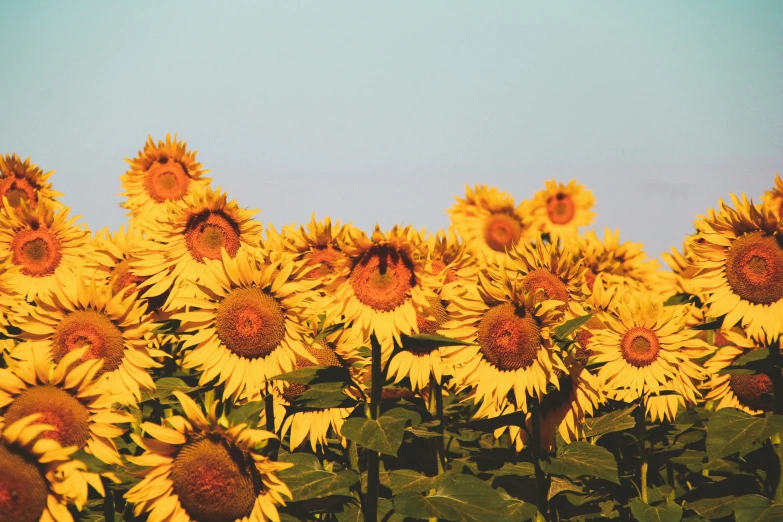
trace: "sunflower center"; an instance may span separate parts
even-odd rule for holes
[[[182,164],[177,161],[168,159],[164,157],[152,164],[148,170],[145,185],[150,198],[158,203],[162,203],[168,200],[180,199],[187,193],[190,181],[190,178]]]
[[[63,447],[69,446],[84,447],[89,437],[89,411],[80,401],[66,391],[49,385],[28,388],[21,392],[7,408],[4,415],[5,421],[9,424],[32,414],[42,414],[34,423],[52,425],[54,429],[43,432],[40,437],[55,440]]]
[[[507,371],[530,367],[536,359],[540,346],[540,326],[534,317],[523,309],[517,307],[510,303],[504,303],[490,308],[484,315],[479,324],[478,331],[478,340],[481,351],[487,361],[500,370]]]
[[[311,254],[305,265],[308,266],[321,265],[307,271],[305,276],[314,279],[320,279],[332,274],[339,261],[345,258],[343,253],[330,245],[325,247],[313,249]]]
[[[773,383],[771,378],[765,374],[762,373],[758,374],[731,374],[729,382],[731,388],[738,400],[743,406],[756,410],[771,411],[773,406],[771,398],[773,391]]]
[[[776,238],[759,231],[754,231],[746,234],[736,239],[728,249],[726,261],[726,277],[729,285],[735,294],[744,300],[757,304],[772,304],[783,298],[783,249]]]
[[[89,347],[81,361],[102,358],[104,362],[98,375],[116,370],[122,362],[124,355],[124,341],[122,333],[116,325],[102,313],[92,310],[81,310],[72,312],[62,319],[55,329],[53,337],[52,350],[52,356],[55,361],[59,361],[69,352],[87,346]]]
[[[30,229],[20,230],[13,239],[11,243],[11,249],[13,253],[13,263],[22,267],[21,272],[25,275],[35,277],[44,277],[52,274],[59,265],[62,255],[60,241],[50,230],[40,225]]]
[[[569,294],[566,285],[554,274],[548,270],[543,268],[539,268],[528,273],[523,279],[522,284],[524,291],[532,293],[538,291],[542,291],[535,295],[535,302],[538,303],[547,300],[557,300],[565,302],[569,301]],[[558,308],[560,309],[564,308],[565,304]]]
[[[547,199],[547,211],[550,221],[555,224],[562,225],[569,223],[573,219],[575,212],[575,206],[573,200],[569,195],[563,193],[559,193]]]
[[[443,260],[437,259],[432,262],[432,272],[434,275],[438,275],[446,269],[446,264]],[[448,267],[444,279],[444,285],[449,284],[457,280],[457,276],[454,270]]]
[[[200,262],[205,258],[216,260],[221,259],[221,250],[225,248],[229,256],[234,257],[241,245],[241,241],[238,228],[232,220],[221,212],[213,212],[207,210],[190,217],[185,228],[185,239],[187,247],[194,259]]]
[[[404,303],[408,297],[411,289],[415,284],[415,280],[412,263],[405,254],[388,246],[383,245],[372,247],[359,261],[354,267],[350,276],[350,281],[355,295],[362,303],[376,310],[386,312],[393,310]]]
[[[126,258],[116,265],[112,273],[113,274],[112,289],[115,295],[120,293],[123,289],[127,289],[124,294],[124,297],[128,297],[134,290],[134,288],[128,288],[133,285],[137,285],[145,280],[144,277],[133,275],[130,271],[130,263]]]
[[[517,243],[522,234],[522,225],[517,218],[506,213],[500,212],[491,215],[485,224],[484,233],[484,237],[487,245],[495,251],[504,252]]]
[[[19,522],[37,522],[41,517],[47,504],[48,487],[43,475],[37,466],[6,446],[0,444],[0,520],[5,520]]]
[[[209,438],[200,438],[185,444],[174,459],[171,470],[171,477],[173,490],[190,518],[199,522],[230,522],[250,516],[257,496],[260,491],[261,481],[252,459],[248,454],[222,440],[213,440]]]
[[[221,302],[216,313],[216,329],[218,337],[228,350],[241,357],[252,359],[268,356],[279,346],[285,336],[285,318],[279,302],[272,296],[257,287],[233,289]]]
[[[651,364],[657,359],[660,348],[660,343],[656,334],[650,329],[643,327],[633,327],[626,332],[621,340],[621,353],[625,360],[630,364],[636,367],[645,367]]]
[[[575,339],[577,343],[576,354],[575,354],[578,359],[586,359],[594,354],[593,350],[589,348],[590,341],[593,335],[591,330],[603,328],[604,326],[602,322],[594,316],[591,316],[584,326],[578,330],[575,336]]]

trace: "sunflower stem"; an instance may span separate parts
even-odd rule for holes
[[[434,403],[434,407],[432,412],[434,417],[439,423],[435,430],[441,435],[435,441],[436,449],[437,471],[438,476],[445,471],[446,463],[444,437],[445,428],[444,423],[443,403],[442,386],[436,380],[433,374],[430,377],[430,392]]]
[[[640,486],[639,488],[640,498],[644,503],[648,503],[648,494],[647,481],[648,465],[646,447],[646,410],[645,406],[644,395],[641,394],[639,400],[639,407],[637,411],[636,427],[640,450],[640,463],[639,478]]]
[[[782,371],[783,363],[781,359],[780,340],[776,340],[769,345],[770,356],[772,372],[773,394],[773,412],[778,415],[783,414],[783,375]],[[780,470],[778,483],[775,492],[774,500],[778,503],[783,503],[783,432],[777,436],[781,439],[775,448]]]
[[[102,479],[104,486],[104,493],[103,512],[104,520],[108,522],[114,522],[115,518],[114,499],[113,491],[108,488],[109,480],[103,477]]]
[[[264,398],[264,402],[265,420],[266,430],[274,434],[275,431],[274,396],[269,391],[267,386],[267,392]],[[271,454],[269,458],[272,460],[278,460],[278,452],[276,448]]]
[[[368,455],[367,478],[367,493],[365,497],[364,514],[365,521],[370,522],[376,522],[379,493],[379,468],[380,454],[375,451],[366,451]],[[371,364],[371,390],[370,413],[371,419],[375,420],[379,417],[382,392],[384,381],[383,376],[381,356],[381,347],[375,335],[371,335],[371,342],[372,359]]]
[[[539,400],[535,399],[531,399],[532,434],[532,445],[531,449],[533,456],[533,463],[535,472],[537,496],[537,507],[542,520],[549,521],[548,496],[548,483],[546,475],[541,466],[541,434],[540,425],[541,421]]]

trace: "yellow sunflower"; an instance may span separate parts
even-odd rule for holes
[[[743,355],[758,348],[757,343],[750,339],[737,327],[731,330],[719,329],[714,332],[714,345],[717,349],[713,356],[703,364],[710,379],[701,387],[706,391],[705,400],[712,401],[715,410],[726,408],[734,408],[741,409],[751,414],[758,414],[772,411],[772,405],[773,382],[770,376],[765,373],[747,374],[743,373],[731,374],[722,374],[721,371],[730,366]]]
[[[565,303],[554,300],[542,300],[534,294],[525,291],[521,282],[513,278],[504,270],[493,270],[496,279],[489,279],[484,273],[480,273],[478,286],[454,297],[448,305],[449,316],[455,318],[442,325],[441,335],[469,342],[474,345],[447,348],[445,353],[446,361],[455,366],[455,380],[462,387],[475,387],[477,399],[499,407],[513,390],[515,408],[526,410],[528,396],[541,398],[546,392],[548,382],[558,388],[559,380],[555,369],[568,371],[552,338],[552,329],[563,315],[558,309]]]
[[[730,329],[739,323],[752,337],[769,343],[779,338],[783,330],[783,228],[767,203],[760,208],[754,205],[743,195],[741,201],[732,194],[735,210],[720,200],[720,211],[716,214],[702,217],[696,224],[698,232],[694,240],[689,245],[695,257],[693,264],[699,271],[692,281],[699,292],[707,293],[706,316],[713,318],[723,317],[723,328]]]
[[[590,363],[602,365],[598,374],[599,379],[604,385],[609,398],[629,402],[636,400],[643,395],[647,398],[656,397],[661,398],[647,403],[648,413],[653,407],[667,406],[666,417],[672,419],[676,413],[678,404],[695,404],[699,395],[694,382],[704,380],[703,370],[693,360],[710,352],[709,345],[697,338],[698,332],[686,326],[687,312],[683,307],[665,307],[649,292],[643,291],[626,295],[625,299],[617,300],[609,312],[595,312],[603,327],[591,331],[589,348],[593,353]]]
[[[4,198],[12,208],[18,208],[23,200],[27,202],[28,206],[33,207],[41,200],[47,200],[53,203],[55,198],[63,196],[58,192],[52,190],[52,184],[47,181],[54,171],[45,173],[36,165],[31,163],[29,157],[24,161],[16,154],[0,156],[0,210],[5,206]]]
[[[34,209],[23,200],[18,208],[7,208],[0,212],[0,261],[10,259],[13,264],[19,267],[19,273],[10,280],[13,288],[26,299],[30,300],[43,293],[47,293],[75,278],[74,273],[80,270],[86,271],[95,264],[86,248],[89,238],[89,233],[85,227],[76,225],[76,217],[68,219],[68,208],[55,209],[54,203],[42,199]]]
[[[41,423],[41,414],[31,414],[0,428],[0,520],[18,522],[74,522],[68,506],[73,505],[80,511],[86,503],[88,495],[88,483],[104,496],[104,489],[100,479],[96,474],[86,472],[86,466],[80,461],[69,458],[76,451],[76,447],[63,447],[55,440],[42,438],[42,434],[51,429],[51,425]]]
[[[50,425],[49,429],[39,433],[39,438],[53,440],[65,447],[83,448],[105,463],[121,465],[122,461],[113,440],[124,434],[125,430],[115,425],[131,422],[133,418],[128,414],[111,408],[115,398],[111,394],[102,392],[96,385],[95,378],[102,366],[102,360],[96,359],[80,362],[89,348],[85,347],[69,353],[56,364],[34,354],[23,360],[10,359],[8,368],[0,370],[0,427],[15,422],[32,414],[41,414],[34,423]]]
[[[232,259],[225,250],[222,262],[206,260],[204,265],[209,272],[209,285],[202,285],[203,297],[174,300],[174,306],[182,308],[190,306],[188,311],[175,314],[171,318],[181,321],[180,331],[183,335],[182,349],[187,351],[182,363],[185,368],[195,368],[203,372],[200,379],[201,385],[216,379],[217,384],[224,384],[224,398],[253,399],[265,385],[265,381],[275,376],[292,370],[296,357],[310,359],[304,339],[311,307],[317,295],[313,290],[318,281],[304,277],[308,269],[304,261],[294,261],[290,254],[272,253],[269,262],[258,260],[258,253],[252,250],[240,249]]]
[[[149,349],[145,336],[155,325],[143,320],[146,310],[145,304],[136,298],[136,292],[126,296],[124,291],[115,294],[109,283],[77,279],[53,290],[51,294],[39,297],[34,306],[26,307],[27,315],[19,317],[18,327],[23,331],[18,338],[23,341],[16,348],[13,354],[30,352],[59,361],[75,350],[87,346],[88,350],[83,353],[83,360],[100,360],[103,366],[98,373],[102,386],[112,393],[117,395],[116,399],[124,405],[134,405],[141,397],[141,391],[155,390],[155,385],[147,370],[160,366],[150,356],[165,357],[165,353]]]
[[[225,193],[221,194],[219,189],[214,193],[208,186],[205,191],[191,193],[178,203],[169,204],[169,213],[149,231],[149,239],[138,252],[135,260],[131,262],[131,273],[135,276],[147,278],[139,285],[146,289],[141,297],[149,299],[171,291],[164,305],[164,310],[179,291],[184,291],[186,297],[194,297],[195,285],[184,284],[188,282],[210,285],[216,283],[206,265],[206,260],[221,260],[223,250],[232,259],[243,245],[254,248],[260,245],[261,224],[251,218],[257,211],[241,209],[235,201],[228,201]]]
[[[578,237],[579,252],[586,268],[585,278],[588,288],[592,288],[596,275],[603,272],[607,280],[619,284],[639,284],[650,290],[654,290],[658,281],[659,264],[657,260],[648,258],[642,249],[643,245],[639,243],[628,242],[620,243],[618,230],[612,232],[607,228],[604,232],[604,239],[600,240],[594,231],[590,230]]]
[[[257,448],[275,435],[267,431],[249,428],[245,423],[224,427],[217,421],[216,401],[207,416],[192,399],[180,392],[174,391],[186,416],[170,416],[164,420],[170,427],[144,422],[140,427],[154,438],[143,438],[133,434],[133,440],[146,451],[142,455],[128,458],[132,463],[149,468],[145,473],[145,478],[125,494],[125,499],[134,504],[134,515],[149,513],[149,521],[189,522],[194,521],[279,521],[277,506],[286,505],[283,496],[292,497],[289,488],[276,476],[279,471],[289,468],[292,464],[273,461],[258,452]]]
[[[333,431],[339,438],[341,428],[345,420],[353,412],[353,407],[315,409],[309,408],[303,410],[290,408],[296,399],[310,388],[306,385],[297,383],[283,383],[278,380],[277,392],[283,400],[282,404],[286,409],[284,420],[281,426],[281,438],[290,433],[289,448],[291,452],[300,447],[305,440],[309,440],[311,448],[315,452],[318,446],[327,446],[327,436]],[[321,339],[312,343],[307,349],[316,362],[297,357],[295,367],[302,368],[315,365],[344,367],[351,368],[353,364],[361,360],[357,352],[358,348],[367,344],[362,339],[358,330],[345,329],[327,334]]]
[[[160,139],[156,145],[150,135],[143,150],[133,159],[125,159],[130,165],[129,170],[120,177],[124,191],[121,195],[128,198],[121,206],[129,210],[129,216],[133,224],[143,229],[153,227],[157,220],[164,219],[168,211],[167,206],[168,202],[176,202],[189,195],[202,192],[208,187],[211,180],[203,176],[206,172],[195,158],[196,152],[187,150],[187,144],[167,134],[165,142]]]
[[[480,184],[473,189],[466,187],[466,199],[457,198],[457,204],[447,211],[450,215],[453,228],[465,239],[468,248],[480,262],[488,261],[495,262],[504,257],[506,251],[526,240],[529,233],[529,219],[526,201],[516,207],[512,197],[507,193]]]
[[[426,271],[426,261],[421,257],[422,241],[418,233],[410,227],[402,228],[396,226],[390,231],[383,234],[377,226],[370,239],[363,235],[341,242],[341,248],[347,257],[342,261],[339,282],[333,293],[334,313],[341,315],[367,338],[374,334],[381,345],[383,362],[387,361],[395,344],[401,345],[401,334],[410,335],[418,332],[417,313],[428,310],[431,305],[430,300],[435,296],[434,287],[436,283]]]
[[[762,197],[763,203],[769,206],[776,217],[780,220],[783,215],[783,180],[778,173],[775,177],[775,188],[771,190],[767,190]]]
[[[572,180],[566,185],[555,180],[545,181],[545,189],[536,193],[530,205],[531,227],[541,233],[548,234],[552,242],[556,243],[560,239],[566,242],[574,241],[578,233],[578,228],[590,225],[596,214],[590,210],[594,204],[594,198],[592,192]]]

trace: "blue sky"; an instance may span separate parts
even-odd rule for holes
[[[123,224],[119,177],[150,133],[156,139],[175,132],[193,147],[212,178],[243,206],[262,209],[258,219],[280,225],[326,214],[369,230],[377,222],[386,229],[396,222],[434,229],[449,225],[446,210],[467,184],[493,184],[520,199],[531,198],[547,179],[579,180],[596,194],[597,228],[620,228],[621,239],[640,241],[653,257],[692,231],[694,218],[734,190],[758,199],[783,165],[783,7],[781,2],[401,2],[235,2],[228,4],[201,2],[4,2],[0,3],[0,152],[15,152],[56,173],[52,179],[65,201],[94,230]]]

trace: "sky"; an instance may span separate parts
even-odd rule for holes
[[[0,4],[0,153],[14,152],[55,173],[51,179],[63,200],[94,231],[107,226],[114,230],[126,221],[119,177],[150,135],[157,140],[175,132],[193,148],[212,179],[243,207],[259,209],[258,220],[278,226],[327,215],[370,231],[376,222],[386,230],[396,223],[434,230],[449,226],[447,210],[469,185],[488,184],[510,193],[516,200],[531,199],[547,179],[576,180],[595,193],[596,230],[619,229],[621,239],[642,242],[651,257],[680,244],[693,229],[694,219],[734,191],[759,200],[783,165],[783,2],[674,2],[467,2],[463,1],[393,2],[72,2],[8,0]]]

